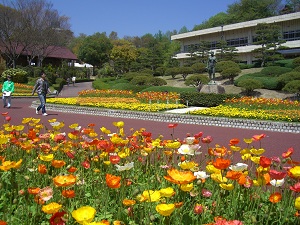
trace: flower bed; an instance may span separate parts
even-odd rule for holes
[[[9,124],[10,118],[7,113],[2,113],[5,123],[0,133],[0,185],[1,189],[0,224],[89,224],[210,224],[298,224],[300,211],[300,163],[292,160],[294,148],[285,149],[280,156],[271,158],[265,157],[263,145],[265,134],[260,134],[240,140],[233,138],[229,142],[214,146],[210,145],[212,138],[200,132],[177,140],[154,137],[144,127],[129,134],[124,134],[124,123],[120,121],[112,123],[116,129],[111,131],[104,127],[96,132],[94,123],[82,128],[79,124],[65,124],[54,119],[49,120],[49,124],[42,124],[40,119],[24,118],[21,125],[15,126]],[[173,134],[179,128],[177,124],[170,124],[164,129],[171,129]],[[66,125],[72,130],[68,133],[62,132]]]

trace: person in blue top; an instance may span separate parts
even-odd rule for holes
[[[2,95],[3,103],[3,107],[6,108],[4,107],[10,108],[11,106],[11,95],[14,91],[14,83],[11,79],[11,76],[9,75],[8,74],[7,79],[3,84],[2,89],[3,97]]]

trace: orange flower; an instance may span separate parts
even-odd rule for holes
[[[63,167],[66,163],[65,161],[61,160],[52,160],[51,165],[55,168],[59,168]]]
[[[267,136],[265,134],[261,134],[259,135],[255,135],[251,138],[254,139],[252,140],[259,141],[265,137]]]
[[[233,180],[238,180],[241,176],[243,173],[242,172],[234,171],[228,171],[226,175],[226,178]]]
[[[174,124],[169,124],[168,127],[171,128],[175,128],[179,125],[176,123]]]
[[[76,183],[76,176],[75,176],[71,174],[72,175],[63,175],[54,177],[53,180],[55,185],[58,186],[66,187],[72,185]]]
[[[215,162],[213,162],[214,167],[218,169],[223,170],[229,167],[231,163],[231,161],[226,159],[221,158],[217,158]]]
[[[284,158],[288,158],[289,157],[293,154],[294,150],[292,147],[290,148],[286,151],[287,152],[282,153],[282,157]]]
[[[270,166],[272,161],[271,159],[264,156],[261,156],[260,159],[259,163],[261,167],[262,166],[264,168],[266,168]]]
[[[269,201],[273,203],[278,203],[280,200],[281,202],[282,196],[279,192],[275,192],[277,193],[274,193],[269,197]]]
[[[106,183],[108,187],[113,188],[120,188],[121,184],[121,177],[119,176],[115,176],[110,174],[106,174]]]
[[[75,191],[73,190],[63,190],[62,193],[63,196],[67,198],[74,198],[75,196]]]
[[[38,188],[28,188],[28,193],[30,194],[37,195],[39,193],[40,189],[41,188],[36,187]]]
[[[68,169],[68,172],[73,173],[77,171],[77,168],[72,166]]]
[[[0,220],[0,225],[7,225],[7,222],[6,222],[2,220]]]
[[[124,206],[131,206],[135,204],[137,202],[135,200],[125,199],[124,199],[122,203],[123,203]]]
[[[196,178],[193,173],[194,172],[188,171],[180,171],[176,169],[172,168],[172,169],[167,170],[168,176],[164,176],[165,179],[173,183],[178,184],[188,184],[195,180]]]
[[[175,205],[175,208],[180,208],[183,204],[183,202],[177,202],[173,204]]]

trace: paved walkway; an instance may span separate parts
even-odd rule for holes
[[[175,122],[174,121],[165,119],[158,121],[145,118],[124,118],[118,114],[113,110],[106,110],[106,115],[96,115],[92,108],[88,108],[90,113],[84,110],[79,111],[77,107],[70,110],[59,111],[59,106],[52,108],[48,107],[48,112],[49,116],[45,117],[41,115],[36,115],[35,113],[33,101],[38,101],[37,95],[33,98],[13,98],[11,109],[2,109],[1,112],[8,112],[12,119],[10,123],[16,125],[21,124],[22,118],[29,117],[40,118],[43,124],[48,128],[50,127],[48,120],[55,118],[59,121],[63,121],[66,125],[63,131],[70,132],[69,124],[77,123],[85,128],[88,124],[94,123],[96,132],[101,133],[99,129],[103,126],[109,129],[113,132],[118,131],[111,123],[121,120],[125,122],[125,134],[130,135],[132,131],[130,129],[138,130],[145,127],[147,131],[152,133],[153,138],[163,135],[165,139],[178,138],[182,140],[189,134],[193,135],[199,132],[203,132],[203,136],[212,136],[213,140],[210,146],[217,144],[228,147],[229,140],[233,138],[239,138],[241,141],[241,147],[248,147],[242,142],[243,138],[250,138],[254,135],[263,133],[268,136],[261,141],[261,147],[266,148],[266,156],[278,156],[290,147],[294,147],[295,151],[294,156],[294,160],[300,161],[300,143],[299,134],[295,133],[267,131],[259,128],[259,124],[256,129],[250,129],[247,127],[238,128],[228,127],[224,127],[217,122],[213,123],[213,119],[207,123],[196,124],[192,122],[189,124],[179,121],[175,121],[179,124],[174,130],[169,128],[167,124]],[[65,86],[58,97],[73,97],[77,96],[79,91],[89,89],[91,89],[91,83],[88,82],[84,83],[76,83],[75,86]],[[256,149],[260,147],[260,143],[254,141],[253,145]],[[166,114],[171,118],[176,117],[176,115]],[[204,151],[208,148],[205,144],[202,147]],[[152,113],[154,117],[161,114]]]

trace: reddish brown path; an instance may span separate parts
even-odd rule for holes
[[[35,109],[30,107],[33,100],[39,101],[37,97],[34,98],[12,98],[12,107],[9,109],[1,108],[1,112],[8,112],[11,117],[11,124],[16,125],[21,124],[22,118],[27,117],[41,118],[41,121],[48,127],[50,127],[48,120],[50,119],[57,118],[57,121],[63,121],[66,125],[63,131],[68,132],[70,131],[68,127],[71,124],[76,123],[85,128],[89,123],[94,123],[96,132],[100,134],[101,132],[99,129],[103,126],[115,133],[116,129],[112,124],[114,121],[125,121],[125,133],[130,136],[132,127],[135,131],[141,128],[146,128],[146,131],[151,132],[153,138],[163,135],[165,139],[171,139],[172,129],[168,128],[168,123],[164,122],[158,122],[141,120],[124,118],[118,118],[68,113],[57,112],[47,110],[48,116],[36,115],[35,113]],[[213,136],[213,142],[209,145],[213,147],[216,143],[222,146],[228,146],[229,140],[233,138],[239,138],[242,142],[243,138],[250,138],[254,135],[263,133],[268,136],[262,140],[262,146],[266,151],[265,155],[270,157],[273,156],[279,156],[290,147],[294,148],[293,160],[300,161],[300,135],[293,133],[285,133],[268,131],[234,128],[185,124],[179,124],[174,130],[174,138],[185,139],[187,133],[194,134],[199,132],[203,132],[203,136]],[[80,83],[70,87],[65,86],[59,97],[68,97],[77,96],[78,91],[91,88],[91,83]],[[253,145],[255,148],[259,148],[259,143],[254,141]],[[242,143],[241,147],[246,147],[246,144]],[[206,149],[206,147],[203,143],[202,149]],[[3,119],[1,123],[5,123]]]

